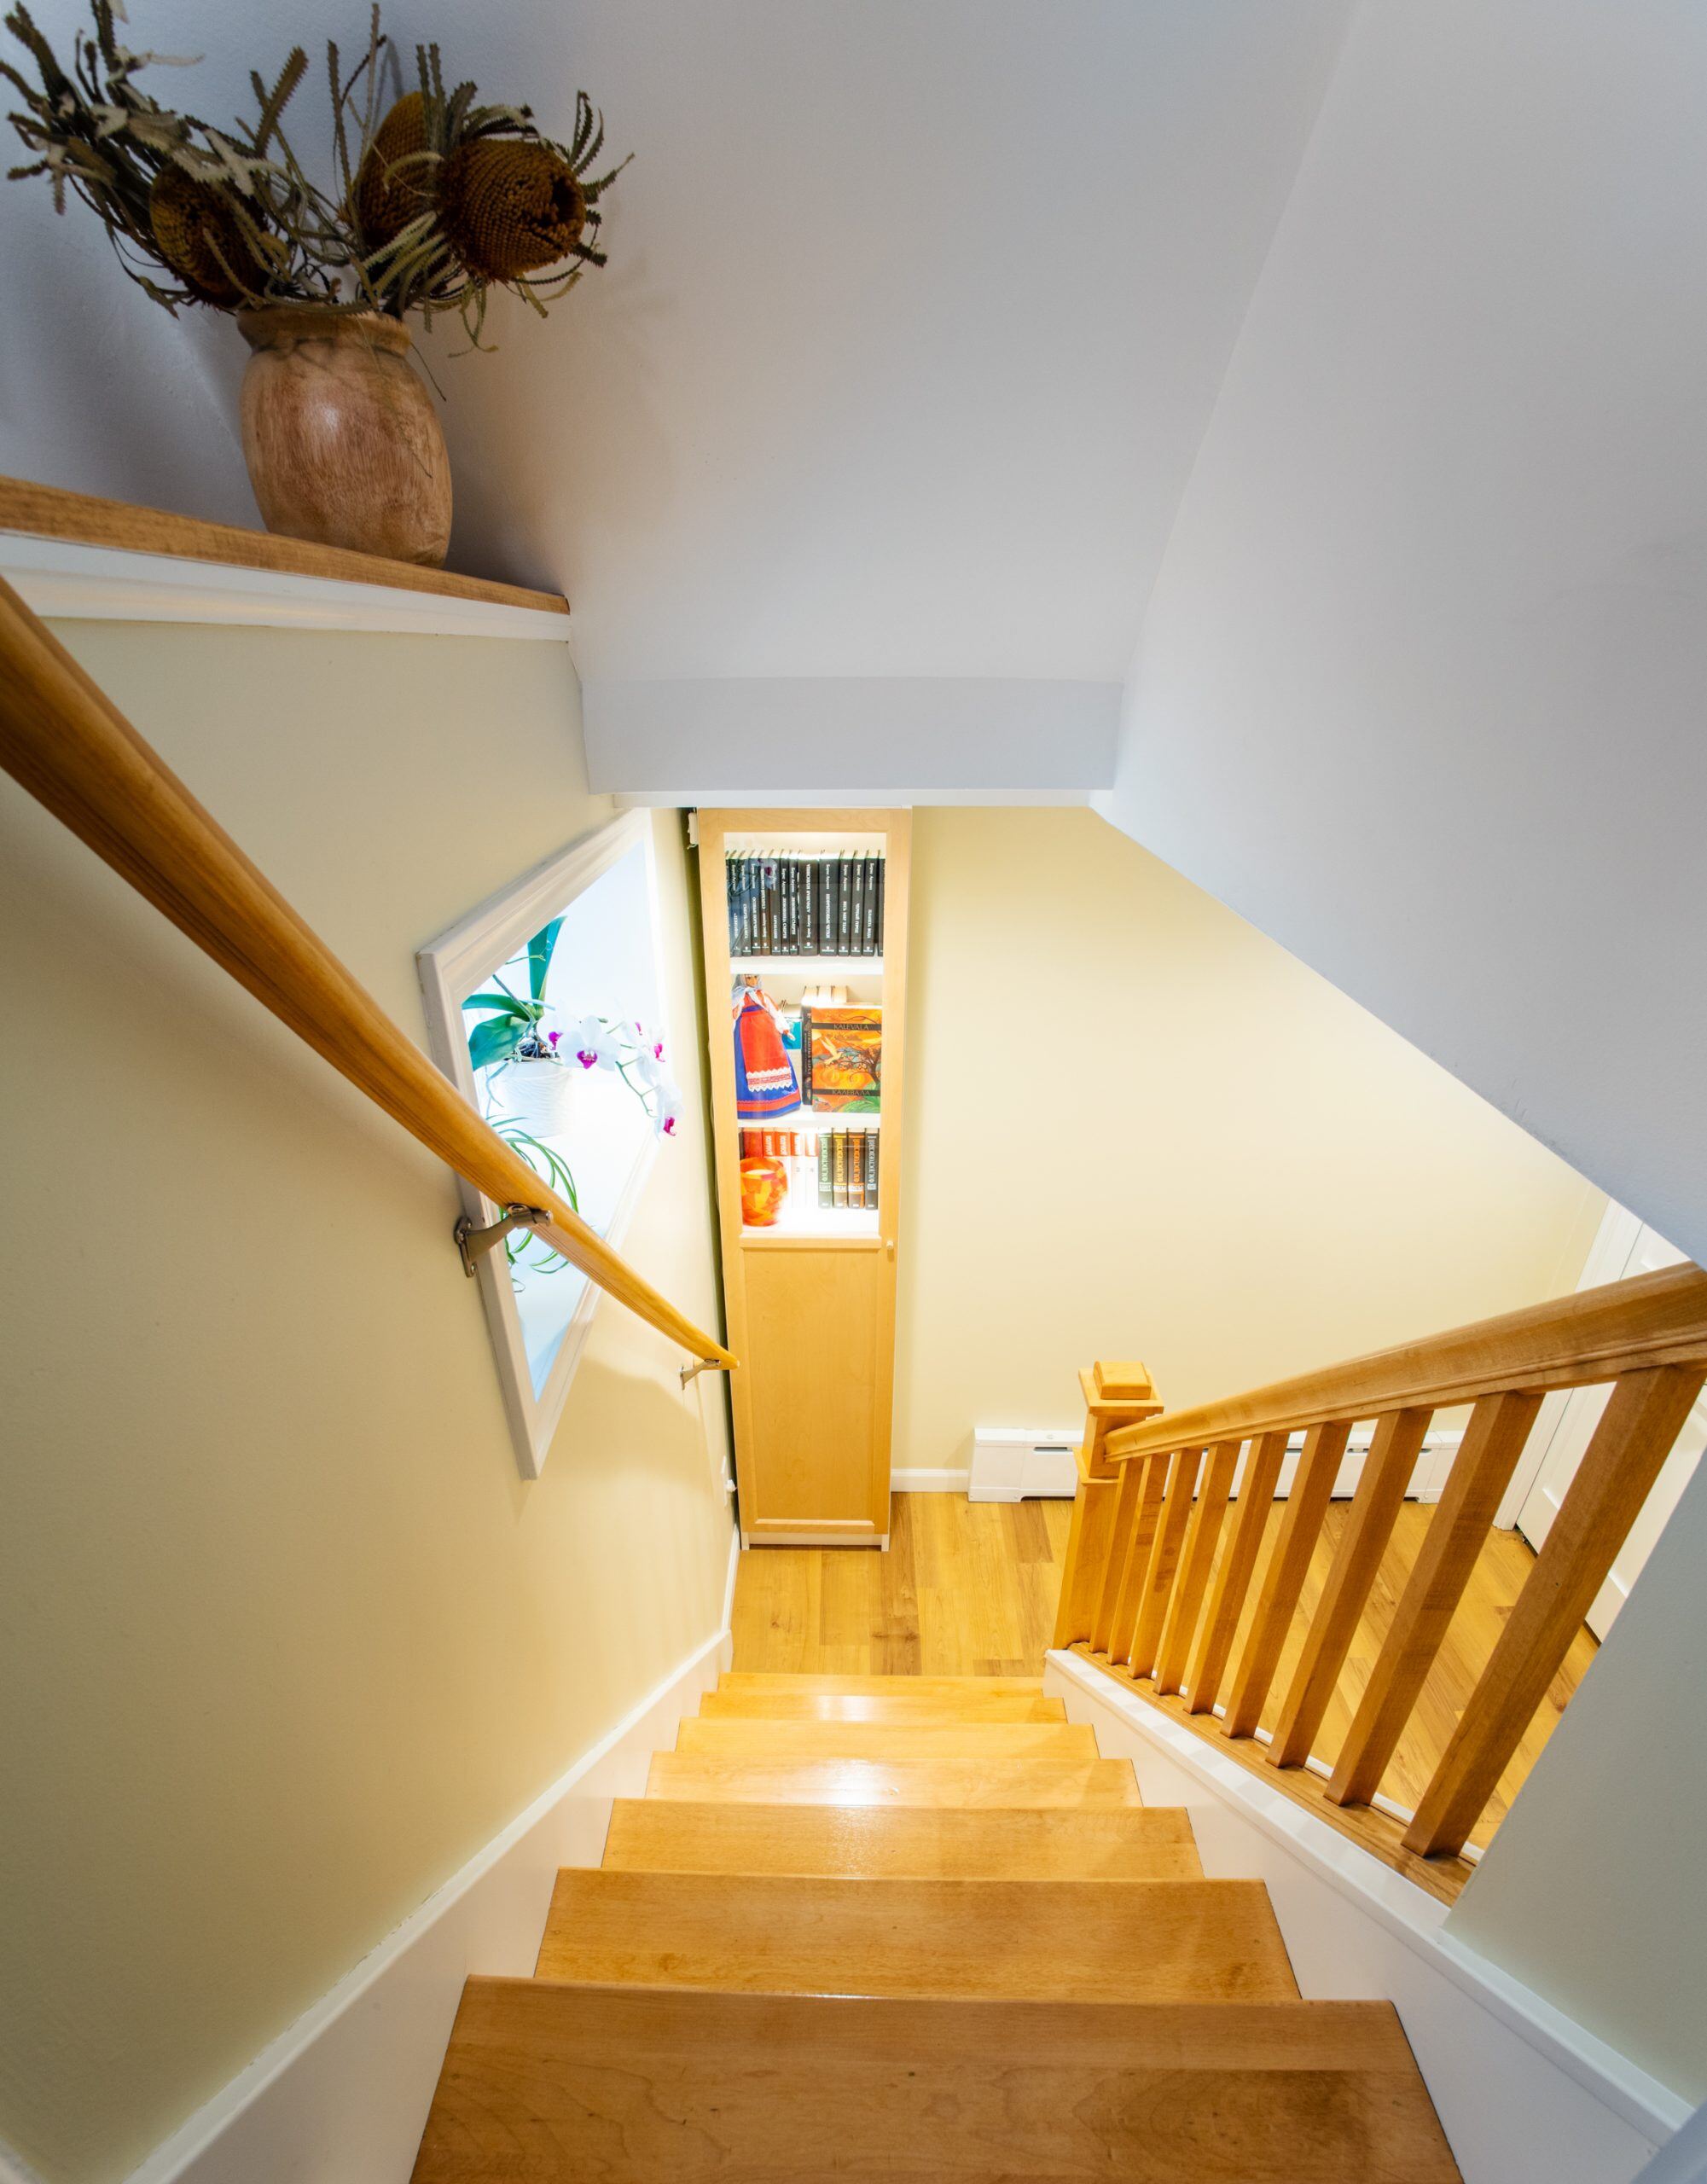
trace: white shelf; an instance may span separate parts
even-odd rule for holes
[[[730,956],[731,973],[798,975],[804,978],[830,978],[839,983],[851,976],[883,975],[883,958],[880,956]]]
[[[805,1236],[840,1240],[877,1239],[879,1233],[877,1208],[822,1208],[814,1202],[796,1204],[791,1199],[775,1223],[757,1227],[744,1224],[741,1232],[744,1241],[769,1238],[784,1239]]]

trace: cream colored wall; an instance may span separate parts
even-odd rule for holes
[[[119,2176],[503,1825],[719,1623],[729,1540],[722,1389],[710,1375],[681,1393],[672,1345],[613,1304],[601,1310],[543,1478],[518,1479],[479,1304],[452,1250],[453,1182],[10,784],[0,780],[0,1134],[6,1153],[0,1550],[0,2135],[49,2180]],[[422,1037],[413,951],[502,884],[608,815],[585,787],[574,671],[557,645],[84,624],[58,633],[391,1013]],[[676,815],[658,821],[676,1069],[690,1097],[686,1141],[664,1147],[625,1248],[642,1269],[702,1323],[717,1324],[681,845]]]
[[[905,1158],[895,1461],[897,1467],[959,1467],[974,1424],[1069,1426],[1083,1415],[1076,1370],[1098,1356],[1146,1358],[1169,1405],[1184,1405],[1571,1289],[1605,1203],[1600,1194],[1481,1099],[1240,918],[1089,812],[1070,810],[920,810],[914,819],[909,1138]]]

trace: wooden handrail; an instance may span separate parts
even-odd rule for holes
[[[1542,1391],[1599,1384],[1643,1368],[1707,1362],[1707,1271],[1687,1263],[1530,1307],[1216,1402],[1117,1429],[1106,1439],[1106,1457],[1116,1465],[1158,1451],[1313,1426],[1332,1420],[1360,1420],[1423,1404],[1437,1410],[1518,1390]]]
[[[1054,1643],[1077,1648],[1251,1764],[1275,1769],[1294,1795],[1438,1894],[1450,1896],[1466,1874],[1463,1848],[1550,1687],[1707,1377],[1707,1272],[1683,1264],[1488,1321],[1216,1403],[1167,1414],[1145,1379],[1124,1409],[1110,1397],[1106,1366],[1085,1374],[1089,1422]],[[1348,1808],[1369,1808],[1418,1705],[1547,1391],[1611,1383],[1609,1402],[1542,1547],[1414,1814],[1395,1818]],[[1335,1696],[1435,1410],[1469,1402],[1472,1413],[1332,1766],[1312,1749]],[[1324,1580],[1309,1590],[1310,1572],[1352,1424],[1376,1421],[1357,1488]],[[1303,1427],[1305,1443],[1259,1579],[1258,1568],[1290,1433]],[[1303,1642],[1276,1692],[1295,1623],[1308,1599]],[[1231,1492],[1241,1449],[1248,1439],[1241,1491]]]
[[[0,581],[0,765],[278,1018],[418,1141],[497,1204],[542,1208],[551,1217],[535,1232],[607,1292],[699,1358],[731,1368],[736,1360],[631,1268],[479,1117],[279,894],[9,586]]]

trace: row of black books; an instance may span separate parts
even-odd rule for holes
[[[880,1166],[879,1129],[872,1126],[806,1130],[744,1129],[740,1134],[742,1159],[769,1157],[782,1161],[792,1195],[810,1205],[814,1182],[820,1210],[877,1208]]]
[[[833,854],[806,857],[737,852],[726,857],[730,956],[882,956],[885,859],[876,854]]]

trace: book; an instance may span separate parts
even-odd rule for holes
[[[811,1061],[811,1028],[812,1008],[804,996],[799,1014],[800,1027],[800,1042],[798,1071],[802,1103],[809,1107],[814,1105]]]
[[[803,1043],[803,1073],[810,1072],[814,1110],[877,1112],[880,1104],[881,1053],[881,1008],[874,1005],[813,1009],[810,1020],[810,1048]]]
[[[847,1133],[844,1130],[835,1130],[831,1136],[832,1150],[833,1206],[844,1209],[847,1204]]]
[[[875,1208],[879,1202],[879,1153],[880,1132],[874,1126],[863,1133],[863,1203],[868,1207]]]
[[[877,888],[875,903],[874,939],[873,953],[881,957],[884,948],[884,910],[886,894],[886,859],[880,857],[877,860]]]
[[[866,860],[866,880],[863,900],[862,953],[869,957],[876,954],[877,911],[878,891],[883,861],[874,857]]]
[[[818,899],[816,863],[811,860],[802,860],[800,866],[801,907],[801,948],[803,953],[811,956],[817,953]]]
[[[866,862],[864,856],[855,856],[851,860],[852,884],[850,915],[850,953],[858,955],[863,952],[863,924]]]
[[[850,952],[850,926],[851,900],[851,858],[843,856],[837,858],[838,915],[834,953],[844,956]]]
[[[817,1204],[822,1210],[833,1207],[833,1136],[829,1131],[820,1131],[817,1136]]]

